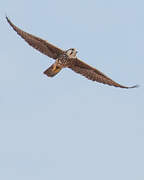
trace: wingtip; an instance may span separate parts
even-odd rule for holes
[[[8,19],[8,16],[6,12],[5,14],[5,18]]]
[[[5,15],[5,19],[6,17],[7,22],[10,22],[10,20],[7,15],[6,13]]]
[[[128,87],[128,89],[133,88],[137,88],[141,86],[137,85],[133,85],[135,86]]]
[[[5,17],[9,25],[13,27],[14,30],[14,25],[11,21],[9,17],[6,15]]]

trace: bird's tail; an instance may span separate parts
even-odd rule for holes
[[[62,68],[61,68],[57,66],[55,65],[57,64],[55,64],[51,65],[45,72],[44,70],[44,74],[45,74],[49,77],[53,77],[54,76],[58,73],[59,73]]]

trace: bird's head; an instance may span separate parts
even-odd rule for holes
[[[66,53],[69,57],[70,58],[76,58],[76,56],[77,52],[75,48],[71,48],[67,50]]]

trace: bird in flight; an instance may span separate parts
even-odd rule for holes
[[[137,87],[137,85],[133,86],[130,87],[121,85],[110,78],[95,68],[94,68],[80,60],[76,57],[77,52],[75,48],[71,48],[67,50],[66,51],[59,48],[40,38],[26,32],[22,30],[13,24],[7,16],[6,15],[6,19],[7,21],[10,25],[17,33],[19,35],[31,46],[36,49],[42,53],[55,60],[55,63],[51,65],[48,69],[44,71],[44,74],[48,76],[49,77],[53,77],[58,73],[64,68],[69,68],[75,72],[80,74],[86,77],[87,79],[112,86],[129,89],[127,88],[133,88]]]

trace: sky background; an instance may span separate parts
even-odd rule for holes
[[[0,7],[1,26],[0,82],[0,179],[5,180],[48,180],[46,179],[55,180],[97,180],[144,180],[144,69],[144,0],[75,0],[71,1],[65,0],[2,0]],[[139,84],[141,88],[131,89],[120,89],[90,81],[66,68],[53,78],[46,77],[43,73],[54,61],[46,56],[33,49],[20,38],[12,29],[5,20],[6,13],[12,21],[12,22],[24,30],[47,40],[57,46],[63,49],[67,49],[72,47],[77,48],[79,58],[102,71],[119,83],[129,86]]]

